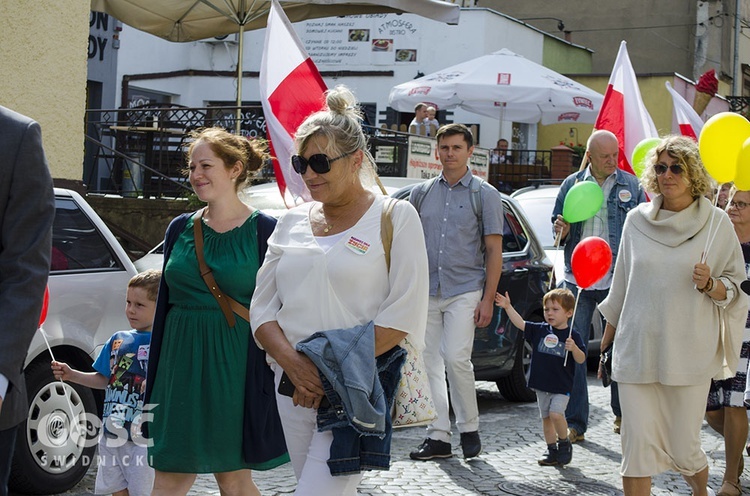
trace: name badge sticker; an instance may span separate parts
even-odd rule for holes
[[[619,200],[623,203],[629,202],[632,198],[632,195],[630,191],[626,190],[620,190],[618,193]]]
[[[370,244],[353,236],[352,235],[346,243],[346,247],[356,254],[360,255],[364,255],[370,249]]]
[[[558,337],[554,334],[550,334],[546,335],[543,342],[546,347],[549,348],[554,348],[558,345],[559,341]]]

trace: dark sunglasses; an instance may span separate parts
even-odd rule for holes
[[[351,153],[346,153],[334,158],[330,158],[324,154],[315,154],[306,159],[299,155],[293,155],[291,159],[294,170],[300,175],[304,175],[308,166],[317,174],[324,174],[330,172],[331,168],[331,163],[351,155]]]
[[[682,166],[677,164],[669,166],[662,164],[655,164],[654,167],[655,173],[660,176],[664,174],[669,169],[673,175],[681,175],[684,170]]]

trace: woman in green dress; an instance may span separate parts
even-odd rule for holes
[[[207,203],[207,207],[192,214],[183,214],[171,222],[165,238],[164,275],[161,282],[153,331],[145,402],[153,418],[146,424],[146,433],[154,443],[149,449],[150,464],[156,469],[153,495],[187,494],[198,473],[213,473],[223,495],[260,495],[252,479],[251,469],[266,470],[288,461],[274,395],[273,374],[266,363],[264,352],[257,348],[250,332],[248,307],[255,287],[255,276],[266,250],[266,241],[275,225],[274,219],[244,204],[237,195],[251,173],[261,167],[267,156],[263,143],[249,140],[218,128],[208,128],[193,135],[194,140],[188,150],[189,180],[199,199]],[[195,238],[203,239],[203,255],[221,293],[238,301],[245,309],[239,313],[224,312],[201,275]],[[196,221],[202,229],[194,231]]]

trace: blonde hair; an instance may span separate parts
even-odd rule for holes
[[[158,292],[159,285],[161,278],[162,270],[150,269],[137,274],[131,278],[128,284],[128,288],[141,288],[145,290],[149,300],[156,301]]]
[[[242,136],[233,134],[220,127],[212,127],[199,129],[191,132],[188,136],[193,140],[189,145],[187,151],[187,162],[189,163],[195,147],[202,142],[207,143],[213,152],[223,161],[226,168],[231,169],[238,161],[243,165],[235,184],[235,191],[242,189],[249,181],[256,171],[260,169],[269,157],[266,142],[261,139],[250,140]]]
[[[360,181],[366,188],[376,183],[377,170],[374,159],[368,150],[367,141],[361,126],[363,115],[357,103],[355,96],[346,86],[339,85],[325,93],[327,107],[308,116],[298,128],[295,134],[295,143],[298,154],[303,154],[310,145],[311,141],[320,136],[327,139],[327,145],[323,151],[330,157],[353,153],[360,150],[363,152],[363,159],[359,174]]]
[[[708,174],[701,161],[697,142],[693,139],[685,136],[672,135],[664,138],[661,143],[651,150],[646,157],[646,165],[641,176],[641,183],[646,190],[652,193],[661,194],[654,166],[660,155],[665,152],[671,157],[678,160],[683,169],[681,177],[689,187],[692,198],[697,198],[704,195],[712,189],[714,182]]]
[[[565,288],[556,288],[546,293],[543,298],[543,305],[550,301],[559,303],[565,311],[570,311],[574,309],[575,305],[575,297],[569,289]]]

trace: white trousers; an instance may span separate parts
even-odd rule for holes
[[[294,406],[291,398],[275,393],[280,417],[289,454],[298,483],[294,496],[353,496],[357,494],[357,488],[362,478],[362,473],[345,476],[332,476],[327,464],[330,454],[330,449],[333,438],[332,431],[318,432],[316,422],[317,413],[316,409]],[[276,388],[277,390],[283,370],[278,365],[274,365]]]
[[[450,385],[450,399],[455,414],[458,431],[464,433],[478,430],[478,410],[475,386],[475,380],[471,356],[475,331],[474,312],[481,299],[482,291],[480,290],[446,298],[430,296],[429,301],[424,356],[427,371],[438,418],[427,429],[428,438],[451,443],[451,424],[449,414],[448,389],[445,377]]]

